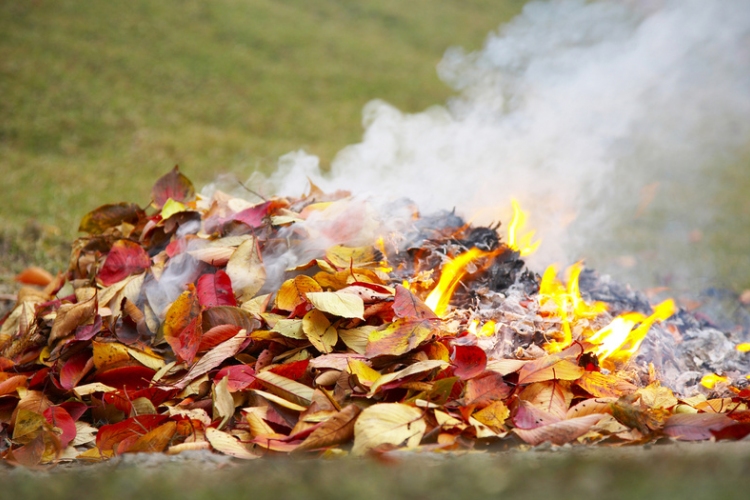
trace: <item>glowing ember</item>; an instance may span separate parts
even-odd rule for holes
[[[438,284],[430,293],[424,302],[440,317],[444,316],[451,298],[462,277],[466,275],[468,271],[467,267],[483,259],[496,256],[496,252],[486,252],[474,247],[458,256],[444,265],[442,271]]]
[[[527,213],[522,210],[516,200],[511,200],[513,211],[513,216],[511,222],[508,227],[508,246],[520,252],[520,256],[527,256],[536,251],[542,240],[532,241],[536,231],[529,231],[523,234],[520,233],[524,228],[526,223]]]

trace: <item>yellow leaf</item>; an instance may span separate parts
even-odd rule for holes
[[[364,311],[364,303],[361,297],[351,294],[340,294],[333,292],[311,292],[306,294],[308,299],[316,309],[344,318],[356,318],[363,319]]]
[[[391,382],[413,376],[419,374],[424,374],[434,369],[439,368],[441,369],[447,367],[449,364],[441,360],[428,360],[415,363],[402,370],[380,376],[373,384],[370,391],[370,395],[375,394],[380,387]]]
[[[259,457],[253,453],[246,447],[229,434],[208,426],[206,430],[206,437],[208,441],[215,450],[230,456],[242,459],[254,459]]]
[[[305,315],[302,321],[303,330],[309,340],[316,349],[322,353],[327,354],[332,352],[334,347],[338,340],[338,335],[336,329],[322,312],[318,310],[312,310]]]
[[[18,443],[25,444],[33,440],[44,428],[47,422],[44,416],[38,413],[24,409],[20,409],[17,413],[14,425],[13,436],[13,440]]]
[[[352,450],[353,455],[360,456],[375,448],[385,445],[391,445],[397,447],[415,448],[420,442],[426,430],[426,423],[423,417],[423,412],[417,408],[399,403],[380,403],[364,409],[357,419],[354,430],[354,444]]]
[[[159,356],[152,352],[147,352],[139,350],[129,347],[127,347],[127,351],[132,357],[143,365],[156,371],[160,370],[161,368],[165,366],[165,362],[163,358]]]
[[[326,258],[335,266],[341,269],[348,269],[352,267],[361,267],[369,265],[378,265],[382,257],[378,255],[378,253],[374,247],[346,247],[341,245],[337,245],[326,249]]]
[[[362,361],[354,359],[348,359],[348,372],[356,376],[360,384],[367,386],[371,386],[374,382],[380,378],[381,374]]]
[[[253,298],[264,285],[266,278],[266,271],[264,267],[256,239],[252,238],[242,243],[232,255],[226,266],[226,272],[230,277],[235,294],[240,302],[244,302]]]
[[[162,220],[165,220],[178,213],[183,212],[188,210],[184,204],[174,200],[172,198],[168,198],[163,207],[161,213]]]
[[[312,388],[300,383],[269,371],[265,371],[257,373],[256,377],[269,391],[297,404],[307,407],[311,404],[314,392]]]
[[[501,401],[493,401],[490,405],[477,412],[472,415],[474,419],[496,431],[500,430],[509,416],[510,412],[506,405]]]
[[[307,301],[306,294],[309,292],[321,292],[323,288],[312,278],[305,275],[299,275],[292,279],[285,281],[278,290],[276,297],[276,307],[281,310],[292,311],[298,306]]]
[[[76,387],[72,390],[76,396],[80,398],[84,396],[92,394],[96,392],[100,392],[104,393],[117,391],[117,389],[98,382],[92,383]]]
[[[223,427],[234,414],[235,407],[234,404],[234,400],[228,389],[228,377],[224,377],[219,383],[214,385],[212,393],[214,412],[214,418],[218,417],[222,419],[219,428]]]
[[[94,366],[99,370],[106,366],[119,362],[129,360],[130,356],[128,351],[128,347],[117,342],[100,342],[92,341]]]
[[[636,392],[641,398],[641,402],[650,408],[670,408],[678,404],[678,400],[670,389],[666,387],[662,387],[659,382],[654,382],[646,387],[638,390]]]
[[[338,335],[348,348],[357,353],[363,355],[365,354],[366,348],[371,333],[378,328],[374,326],[367,325],[350,329],[338,329]]]
[[[438,332],[433,323],[428,320],[419,320],[399,319],[382,328],[371,332],[366,349],[366,355],[371,358],[379,356],[388,355],[394,356],[404,354],[416,348]]]
[[[301,412],[307,409],[305,406],[298,405],[287,400],[281,397],[271,393],[257,389],[252,389],[252,392],[264,398],[269,401],[273,402],[283,407],[294,411]]]
[[[307,338],[303,329],[303,321],[298,319],[281,319],[276,322],[271,331],[276,332],[286,337],[302,340]]]

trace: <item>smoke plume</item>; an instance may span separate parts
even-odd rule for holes
[[[380,100],[368,103],[363,110],[364,135],[361,143],[344,148],[333,161],[329,172],[321,172],[317,158],[298,151],[284,156],[273,179],[281,195],[304,193],[308,177],[325,190],[347,189],[358,195],[392,199],[406,197],[416,201],[424,213],[456,207],[459,213],[476,221],[508,220],[512,196],[531,213],[530,225],[538,229],[543,242],[536,264],[587,257],[602,260],[648,225],[645,235],[656,254],[679,274],[680,258],[664,258],[687,241],[688,234],[711,223],[715,172],[733,159],[750,137],[750,10],[746,0],[603,1],[564,0],[528,3],[518,17],[489,35],[482,50],[469,53],[457,48],[449,49],[438,67],[438,75],[457,92],[447,104],[409,115]]]

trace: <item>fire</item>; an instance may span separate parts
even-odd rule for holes
[[[513,210],[513,216],[508,228],[508,246],[518,251],[521,256],[527,256],[535,252],[541,243],[541,240],[532,242],[535,234],[534,230],[521,234],[525,226],[527,217],[527,213],[522,210],[516,200],[512,198],[511,202]]]
[[[582,338],[589,346],[586,351],[596,355],[600,361],[607,360],[613,363],[624,363],[636,353],[649,330],[657,322],[664,321],[675,313],[677,308],[673,300],[669,299],[655,306],[653,314],[649,316],[635,312],[630,312],[619,315],[606,326],[595,332],[589,331],[583,333]],[[568,279],[567,288],[557,277],[557,270],[555,266],[549,266],[543,276],[540,286],[540,294],[543,307],[547,301],[552,301],[555,310],[561,321],[560,338],[549,342],[544,348],[549,352],[558,352],[573,343],[572,325],[579,320],[595,318],[608,310],[607,304],[600,302],[587,303],[580,294],[579,279],[583,266],[581,261],[568,268]]]
[[[579,287],[579,277],[583,267],[583,262],[578,262],[568,268],[569,277],[567,288],[557,277],[557,268],[553,265],[548,266],[543,275],[539,291],[543,305],[548,301],[552,302],[561,321],[561,330],[562,338],[557,341],[551,341],[544,347],[550,352],[558,352],[571,344],[573,340],[572,335],[571,324],[580,319],[595,317],[607,311],[607,304],[600,302],[588,303],[581,297]]]
[[[444,265],[442,271],[438,284],[430,293],[425,300],[426,305],[432,309],[437,315],[441,317],[445,315],[450,300],[457,286],[462,278],[467,274],[469,265],[477,263],[483,259],[496,256],[496,252],[487,252],[474,247],[469,250],[459,255]]]

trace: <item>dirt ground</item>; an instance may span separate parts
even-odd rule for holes
[[[26,498],[94,498],[222,499],[247,498],[258,499],[397,499],[517,498],[562,499],[571,498],[636,499],[746,499],[750,485],[750,441],[713,443],[669,443],[661,445],[617,448],[591,447],[568,447],[452,455],[399,454],[383,459],[263,459],[245,462],[206,452],[191,453],[172,456],[153,454],[127,455],[103,464],[76,466],[65,465],[46,471],[31,471],[4,466],[0,472],[3,488],[0,497],[18,500]]]

